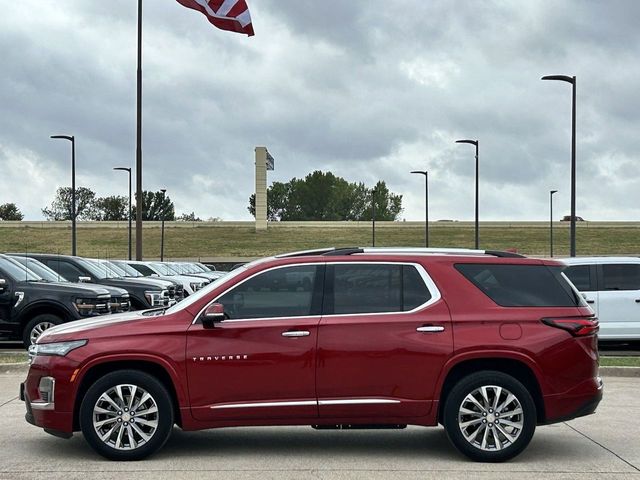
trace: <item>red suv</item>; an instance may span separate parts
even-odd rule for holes
[[[478,461],[501,461],[514,457],[527,446],[537,426],[593,413],[602,397],[603,384],[598,376],[597,318],[562,272],[564,265],[557,261],[526,258],[513,253],[465,250],[395,249],[365,249],[351,248],[301,252],[260,260],[243,266],[172,307],[73,322],[50,329],[31,347],[32,364],[20,394],[27,406],[27,421],[65,439],[79,430],[96,451],[109,459],[138,460],[158,450],[166,441],[175,423],[184,430],[257,425],[309,425],[319,428],[401,428],[409,424],[427,426],[443,425],[452,443],[467,456]]]

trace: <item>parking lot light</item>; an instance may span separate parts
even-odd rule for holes
[[[132,261],[132,204],[131,206],[132,198],[132,187],[131,183],[132,177],[132,169],[129,167],[114,167],[113,170],[125,171],[128,172],[129,178],[129,195],[128,218],[128,259]]]
[[[541,78],[543,80],[554,80],[566,82],[572,84],[572,125],[571,148],[571,207],[570,230],[570,257],[576,257],[576,158],[575,154],[576,146],[576,77],[563,75],[548,75]]]
[[[164,235],[165,213],[165,197],[166,189],[161,189],[162,197],[162,201],[161,224],[161,251],[160,260],[164,262]]]
[[[553,195],[559,191],[557,190],[550,190],[550,257],[553,257]]]
[[[429,246],[429,219],[428,184],[428,171],[412,171],[411,174],[420,174],[424,175],[425,179],[425,247],[428,248]]]
[[[72,209],[71,213],[72,227],[72,255],[77,255],[76,244],[76,199],[75,176],[75,139],[73,135],[53,135],[49,137],[52,139],[63,139],[71,141],[72,151]]]
[[[475,174],[475,249],[479,249],[479,140],[472,140],[464,139],[462,140],[456,140],[455,144],[456,143],[461,143],[470,144],[475,146],[475,161],[476,165]]]

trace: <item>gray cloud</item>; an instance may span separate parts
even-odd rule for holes
[[[383,178],[394,192],[403,194],[406,219],[423,218],[423,182],[408,172],[416,168],[430,169],[432,218],[473,218],[473,148],[452,143],[458,138],[478,138],[481,146],[481,218],[496,220],[546,219],[549,188],[558,188],[558,215],[569,212],[570,85],[538,80],[543,74],[569,74],[578,76],[578,213],[588,219],[635,220],[640,199],[640,181],[635,173],[639,146],[640,102],[637,95],[640,5],[634,1],[589,2],[565,0],[560,2],[380,1],[253,0],[250,4],[257,36],[250,38],[216,30],[199,14],[173,1],[146,1],[144,22],[144,187],[150,189],[167,188],[179,212],[195,211],[198,216],[248,220],[247,199],[253,190],[253,147],[266,144],[277,160],[269,179],[284,181],[320,168],[368,185]],[[79,180],[102,195],[125,193],[124,178],[110,168],[135,164],[135,6],[131,1],[91,2],[68,0],[62,6],[27,0],[6,5],[0,23],[0,59],[4,70],[0,80],[0,167],[5,174],[0,181],[0,203],[16,201],[30,219],[37,219],[58,185],[68,184],[69,160],[68,145],[47,138],[57,132],[77,135]]]

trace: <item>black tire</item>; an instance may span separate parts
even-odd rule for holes
[[[48,328],[64,323],[63,319],[53,314],[41,314],[36,316],[27,323],[23,331],[22,338],[23,344],[27,349],[35,342],[31,339],[33,338],[37,339],[39,330],[41,335],[41,333]]]
[[[120,370],[108,374],[100,378],[90,386],[82,400],[79,413],[80,427],[85,438],[92,448],[98,453],[108,459],[123,461],[140,460],[152,454],[161,448],[169,438],[174,422],[174,410],[171,397],[163,384],[155,376],[136,370]],[[134,424],[137,417],[139,423],[143,419],[148,422],[150,417],[141,416],[133,417],[138,413],[127,409],[125,401],[121,406],[120,413],[125,414],[120,416],[116,413],[102,416],[94,411],[102,395],[109,392],[115,392],[116,386],[122,386],[123,398],[127,401],[127,391],[131,394],[132,390],[128,386],[135,386],[139,394],[142,389],[149,394],[157,409],[156,415],[148,414],[153,416],[152,421],[158,425],[151,434],[147,429],[144,433],[151,435],[146,440],[135,432],[150,428],[140,423]],[[96,429],[101,428],[108,429],[108,425],[113,425],[116,430],[104,442],[100,437]],[[94,414],[98,423],[103,419],[115,417],[120,426],[114,423],[106,424],[101,427],[94,426]],[[145,411],[153,409],[153,403],[144,403]],[[131,405],[135,409],[136,395],[130,395],[128,399],[135,397]],[[116,447],[118,441],[122,441],[120,449]],[[121,438],[117,434],[122,430]],[[131,423],[126,428],[127,421]],[[133,413],[131,417],[125,416]]]
[[[534,433],[537,421],[536,407],[531,395],[525,386],[513,377],[498,371],[480,371],[463,378],[453,387],[446,399],[443,418],[446,432],[453,445],[462,453],[474,461],[485,462],[501,462],[511,459],[523,451],[529,443]],[[478,394],[483,407],[474,405],[467,396],[473,393]],[[508,397],[507,391],[516,398],[503,407],[496,417],[495,406],[501,407]],[[481,387],[488,387],[485,392],[488,401],[484,401]],[[467,440],[462,431],[463,427],[471,440]],[[522,414],[509,415],[521,409]],[[464,402],[466,408],[461,411]],[[514,424],[521,425],[517,429]],[[473,410],[470,414],[464,413]],[[498,402],[494,401],[498,396]]]

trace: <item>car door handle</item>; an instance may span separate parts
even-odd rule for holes
[[[310,331],[285,331],[280,334],[284,337],[305,337],[310,335]]]
[[[635,301],[636,303],[640,303],[640,299],[636,299]]]
[[[425,325],[417,328],[416,329],[417,332],[426,333],[434,333],[441,332],[445,330],[444,326]]]
[[[595,300],[589,299],[588,299],[585,301],[589,304],[594,304],[595,302]],[[640,303],[640,301],[636,300],[636,302]]]

